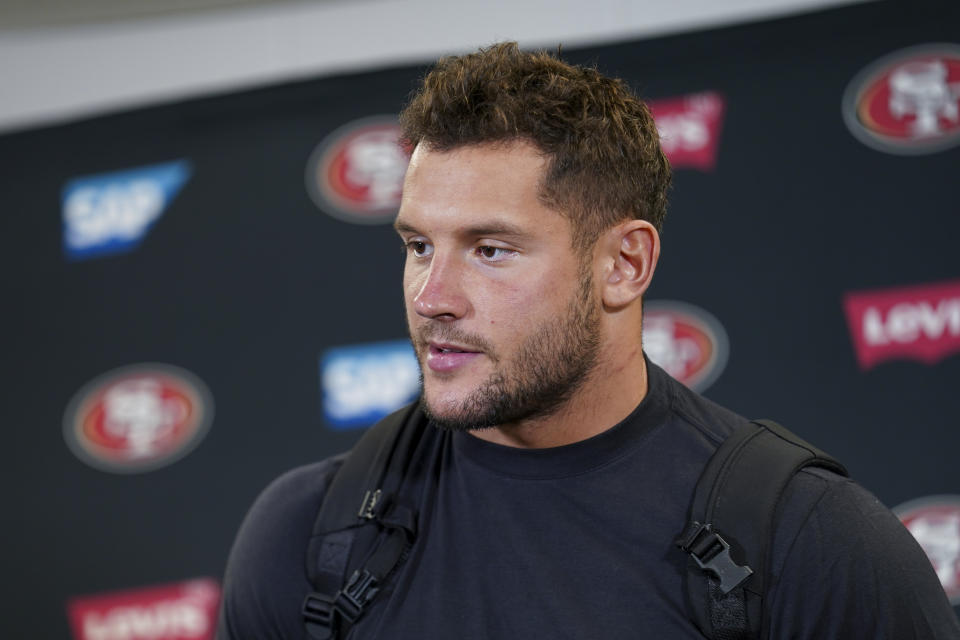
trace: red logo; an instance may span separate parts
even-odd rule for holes
[[[897,358],[912,359],[932,364],[960,350],[960,280],[946,283],[845,294],[844,301],[847,319],[853,339],[857,357],[861,369],[867,370],[883,361]]]
[[[673,301],[653,301],[644,304],[643,339],[644,349],[650,360],[661,367],[670,375],[692,389],[702,391],[715,381],[725,367],[728,355],[728,339],[725,331],[717,319],[706,311],[689,304]]]
[[[74,640],[213,640],[220,597],[220,587],[213,579],[198,579],[176,584],[70,599],[66,605]]]
[[[212,397],[204,384],[189,372],[169,365],[144,364],[117,369],[95,379],[80,390],[69,403],[64,418],[65,439],[69,447],[80,459],[94,467],[110,472],[129,473],[152,470],[169,464],[183,457],[198,444],[210,426],[213,410]]]
[[[713,92],[705,92],[677,98],[650,102],[649,106],[660,134],[662,148],[673,168],[689,167],[709,171],[714,167],[724,109],[724,100],[721,95]]]
[[[845,121],[854,135],[867,145],[882,151],[901,154],[920,154],[942,150],[960,143],[960,46],[944,44],[913,47],[895,52],[878,60],[859,73],[848,86],[843,99],[843,113]]]
[[[410,154],[399,143],[400,130],[395,116],[378,116],[355,121],[336,130],[320,143],[308,161],[306,175],[308,192],[317,206],[334,217],[350,222],[364,224],[378,224],[392,221],[399,207],[403,182]]]
[[[960,496],[943,495],[917,499],[898,506],[892,510],[916,539],[930,560],[942,584],[951,603],[955,606],[960,605]]]

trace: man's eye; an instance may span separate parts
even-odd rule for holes
[[[481,246],[477,248],[477,252],[485,259],[491,261],[497,261],[502,260],[510,255],[512,251],[507,249],[491,246]]]
[[[424,257],[429,255],[430,247],[427,242],[419,241],[411,241],[407,243],[408,249],[417,257]]]

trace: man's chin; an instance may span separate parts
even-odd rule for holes
[[[436,415],[455,415],[463,411],[465,406],[471,402],[477,395],[477,385],[462,379],[458,380],[447,380],[429,375],[422,378],[422,395],[428,408]]]
[[[423,412],[434,425],[442,429],[452,431],[469,431],[477,429],[493,427],[488,416],[482,416],[465,410],[463,399],[458,400],[447,398],[443,401],[432,401],[428,393],[421,397],[420,404]]]

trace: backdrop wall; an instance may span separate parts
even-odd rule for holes
[[[283,470],[347,449],[374,417],[407,398],[417,382],[403,338],[400,244],[390,226],[404,160],[389,144],[394,116],[424,68],[407,67],[329,78],[166,106],[0,137],[0,226],[5,333],[3,486],[8,557],[0,635],[10,638],[140,638],[149,624],[166,630],[149,637],[203,638],[233,534],[258,491]],[[899,512],[931,556],[950,595],[960,599],[960,436],[956,417],[960,411],[960,263],[957,258],[960,145],[960,8],[954,3],[871,3],[802,17],[662,39],[564,51],[565,58],[621,77],[652,103],[676,172],[657,276],[651,291],[647,349],[651,356],[708,397],[748,416],[775,418],[847,463],[854,477]],[[162,603],[181,605],[177,618]]]

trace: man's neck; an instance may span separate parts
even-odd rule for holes
[[[648,387],[646,364],[640,345],[630,351],[612,354],[593,370],[584,383],[555,411],[548,415],[486,429],[471,430],[471,434],[480,439],[502,445],[523,448],[544,448],[561,446],[588,439],[605,431],[625,419],[646,395]]]

